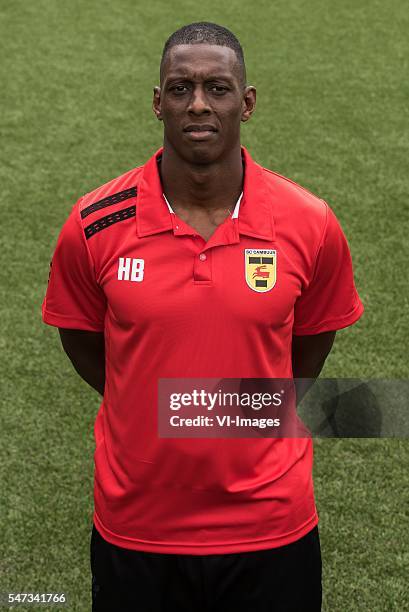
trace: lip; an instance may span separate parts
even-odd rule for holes
[[[188,124],[184,129],[185,132],[216,132],[217,130],[214,125],[208,124]]]
[[[217,134],[217,132],[213,130],[197,130],[199,131],[192,130],[188,130],[190,131],[185,131],[186,136],[191,140],[196,140],[194,141],[202,140],[206,140],[213,137]]]

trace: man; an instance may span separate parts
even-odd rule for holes
[[[79,199],[61,231],[54,254],[43,309],[43,321],[59,328],[63,346],[79,375],[104,397],[95,422],[95,507],[91,549],[94,611],[171,610],[311,612],[321,610],[321,558],[312,480],[312,442],[309,438],[177,439],[158,437],[158,380],[169,378],[317,378],[332,346],[336,330],[354,324],[364,310],[355,288],[348,243],[330,206],[296,184],[258,165],[240,143],[240,123],[248,121],[255,109],[256,89],[247,85],[243,53],[237,38],[227,29],[205,21],[183,27],[168,39],[161,59],[160,86],[154,88],[153,111],[164,126],[164,144],[144,166],[132,170]]]

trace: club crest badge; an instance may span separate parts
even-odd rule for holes
[[[277,272],[277,250],[245,249],[245,274],[247,285],[253,290],[257,292],[265,292],[271,290],[274,286],[276,282]]]

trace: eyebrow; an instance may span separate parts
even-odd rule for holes
[[[205,75],[205,81],[213,81],[222,80],[227,82],[232,83],[232,76],[225,74],[211,74],[209,75]],[[179,73],[171,73],[170,75],[166,75],[165,81],[170,81],[179,79],[186,80],[192,80],[192,77],[188,75]]]

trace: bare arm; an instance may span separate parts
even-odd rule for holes
[[[321,371],[335,339],[336,331],[330,331],[315,335],[295,336],[292,337],[292,359],[293,377],[296,378],[309,379],[296,382],[297,405],[313,384]]]
[[[68,356],[77,372],[88,384],[102,395],[104,394],[105,378],[105,354],[104,333],[81,330],[59,328],[59,333],[64,350]]]

